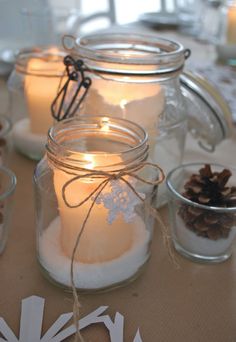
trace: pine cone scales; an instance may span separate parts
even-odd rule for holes
[[[185,191],[182,195],[188,199],[199,204],[209,206],[226,208],[236,206],[236,187],[227,187],[226,185],[231,175],[229,170],[225,169],[221,172],[212,172],[210,165],[206,164],[203,168],[199,170],[199,174],[193,174],[184,186]],[[227,238],[233,225],[236,225],[236,218],[234,213],[228,213],[216,212],[184,204],[179,208],[179,215],[184,221],[187,227],[198,235],[204,237],[214,240],[222,238]]]

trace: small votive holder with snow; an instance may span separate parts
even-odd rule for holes
[[[82,116],[72,119],[66,119],[52,127],[49,132],[46,155],[39,163],[35,172],[36,205],[37,219],[37,237],[38,259],[44,275],[57,284],[66,288],[71,288],[72,282],[71,266],[74,272],[74,285],[78,290],[87,292],[105,290],[126,284],[137,277],[150,257],[150,243],[152,238],[153,218],[150,214],[150,206],[155,195],[156,187],[160,174],[157,168],[148,163],[148,146],[146,133],[139,125],[123,119],[99,116]]]
[[[53,119],[51,113],[51,105],[64,81],[64,73],[65,67],[63,61],[65,53],[57,48],[52,46],[46,47],[34,47],[20,50],[13,70],[8,80],[8,89],[10,94],[11,104],[11,116],[13,124],[12,131],[14,146],[19,152],[32,159],[37,160],[41,159],[45,152],[45,146],[47,139],[47,133],[49,129],[53,124]]]
[[[236,236],[236,170],[216,164],[191,163],[193,164],[186,164],[176,168],[169,173],[166,181],[169,194],[169,217],[171,228],[173,242],[176,250],[182,255],[194,261],[209,263],[215,263],[223,261],[230,257],[232,253],[232,246]]]
[[[7,241],[9,229],[10,220],[11,216],[11,212],[13,200],[13,195],[15,190],[16,184],[16,178],[13,172],[6,168],[2,166],[0,166],[0,254],[4,251]]]

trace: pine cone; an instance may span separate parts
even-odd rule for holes
[[[227,169],[225,169],[221,172],[212,172],[210,165],[206,164],[203,168],[199,170],[199,174],[193,174],[184,186],[185,191],[182,195],[188,199],[199,204],[210,206],[226,208],[236,206],[236,187],[227,187],[226,185],[232,173]],[[215,240],[222,238],[227,238],[233,225],[236,225],[236,217],[234,213],[228,213],[216,212],[187,205],[188,204],[182,204],[178,212],[188,228],[200,236]]]

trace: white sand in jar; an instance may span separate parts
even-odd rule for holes
[[[192,231],[185,227],[185,224],[181,218],[177,217],[176,222],[175,232],[177,243],[181,245],[186,251],[197,254],[205,256],[218,256],[227,253],[234,240],[236,236],[236,230],[234,226],[232,228],[228,237],[226,238],[222,238],[217,240],[213,240],[199,236],[198,236]]]
[[[148,246],[150,239],[150,232],[147,231],[144,223],[141,218],[137,215],[133,235],[133,243],[130,249],[118,258],[107,262],[88,264],[77,262],[74,263],[74,279],[76,287],[82,289],[97,289],[109,286],[123,281],[132,277],[146,261],[149,255],[148,252]],[[60,230],[61,228],[60,217],[55,218],[41,236],[39,240],[39,249],[40,261],[42,265],[56,281],[67,286],[70,286],[70,269],[71,259],[64,255],[61,249],[60,238]]]
[[[35,134],[31,132],[30,127],[30,123],[29,119],[25,118],[25,119],[20,120],[14,124],[13,129],[13,138],[15,147],[22,153],[34,159],[39,159],[44,155],[45,151],[45,146],[47,138],[46,135]]]

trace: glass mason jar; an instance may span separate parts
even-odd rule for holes
[[[137,123],[143,127],[148,134],[150,147],[149,156],[153,162],[158,162],[163,168],[166,174],[175,167],[181,164],[183,157],[187,128],[198,140],[200,145],[209,151],[214,151],[216,145],[229,135],[228,118],[231,114],[227,104],[217,90],[201,77],[190,72],[182,72],[185,60],[189,55],[189,50],[185,50],[181,44],[149,35],[133,34],[127,31],[116,33],[102,33],[89,35],[76,39],[70,36],[64,36],[64,46],[74,58],[83,60],[85,64],[85,72],[92,80],[92,84],[77,114],[104,114],[128,119]],[[157,206],[161,206],[167,202],[166,184],[160,184],[158,192]]]
[[[151,161],[160,163],[166,173],[181,162],[183,155],[187,125],[187,119],[184,101],[181,91],[179,77],[183,67],[185,59],[188,53],[181,44],[151,36],[137,34],[110,33],[89,35],[75,40],[69,36],[64,38],[64,44],[68,51],[77,59],[82,59],[86,67],[86,75],[92,79],[92,84],[77,114],[86,114],[109,115],[128,119],[137,123],[148,132],[150,148],[149,154]],[[159,189],[159,203],[166,201],[165,185],[161,185]]]
[[[219,26],[216,39],[216,48],[218,55],[219,60],[220,60],[234,66],[236,65],[236,0],[226,0],[223,4],[220,9],[220,15]]]
[[[53,121],[51,114],[51,104],[56,96],[61,83],[63,80],[64,67],[63,60],[64,53],[53,46],[43,48],[31,48],[22,50],[19,54],[16,61],[15,67],[10,76],[8,82],[8,87],[11,97],[11,113],[13,124],[13,139],[16,149],[30,158],[38,160],[42,157],[45,151],[45,146],[47,138],[47,132]]]
[[[157,169],[147,165],[143,168],[139,168],[141,163],[148,161],[148,147],[147,136],[144,130],[136,124],[123,119],[99,116],[82,116],[77,118],[64,120],[50,129],[47,144],[47,153],[37,166],[34,177],[36,193],[37,227],[37,249],[39,263],[45,275],[59,285],[70,288],[71,284],[70,269],[74,247],[74,281],[76,288],[82,291],[95,291],[119,286],[136,278],[149,258],[152,235],[153,220],[149,211],[156,188],[155,181],[160,175]],[[79,234],[81,234],[77,248],[75,246]],[[124,177],[109,177],[117,174]],[[108,181],[104,189],[104,182]],[[133,173],[140,177],[136,178]]]

